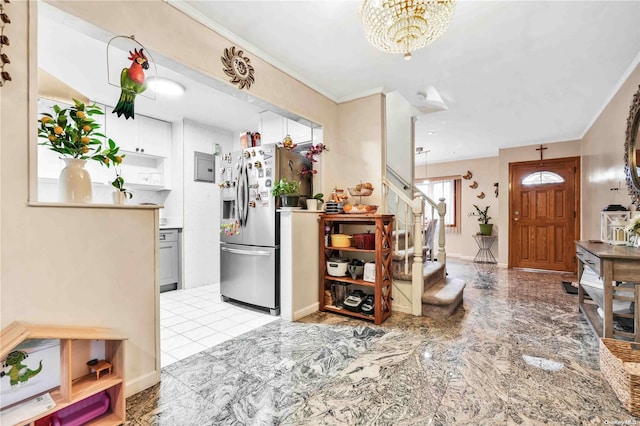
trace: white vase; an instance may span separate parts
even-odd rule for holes
[[[126,193],[118,190],[117,190],[112,193],[113,197],[113,200],[114,204],[119,205],[124,205],[126,201]]]
[[[318,200],[316,199],[307,199],[306,202],[307,210],[313,211],[317,211],[318,209]]]
[[[59,201],[70,203],[90,203],[92,200],[92,190],[91,179],[88,171],[84,168],[86,160],[71,158],[64,158],[66,167],[62,169],[59,179]]]

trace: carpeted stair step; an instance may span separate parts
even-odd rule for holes
[[[446,277],[425,291],[422,296],[422,315],[436,319],[441,319],[448,318],[455,310],[462,301],[464,288],[466,287],[466,282],[462,279]]]
[[[425,261],[423,264],[423,273],[425,289],[431,286],[444,277],[445,271],[444,264],[437,262]],[[393,262],[393,279],[403,281],[412,281],[412,272],[411,263],[408,273],[404,273],[404,262]]]

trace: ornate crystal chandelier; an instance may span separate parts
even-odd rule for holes
[[[361,11],[361,17],[368,40],[379,50],[389,53],[404,53],[404,59],[409,60],[413,51],[426,46],[435,40],[447,29],[448,25],[454,14],[456,0],[363,0]]]

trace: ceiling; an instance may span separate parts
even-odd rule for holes
[[[419,116],[416,126],[416,144],[429,152],[420,161],[436,162],[498,155],[499,148],[580,139],[640,58],[640,1],[459,1],[456,12],[448,30],[430,46],[415,52],[411,61],[404,61],[402,56],[379,52],[367,43],[359,18],[359,1],[214,1],[168,0],[171,4],[216,30],[251,53],[261,57],[338,102],[349,100],[369,93],[398,91],[415,106],[426,106],[416,95],[434,86],[449,109]],[[620,144],[624,142],[624,129],[621,130]]]

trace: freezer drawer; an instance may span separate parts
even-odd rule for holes
[[[279,314],[280,295],[279,270],[279,248],[269,247],[260,247],[222,243],[220,247],[221,252],[221,278],[220,291],[223,299],[228,298],[269,309],[273,315]]]

